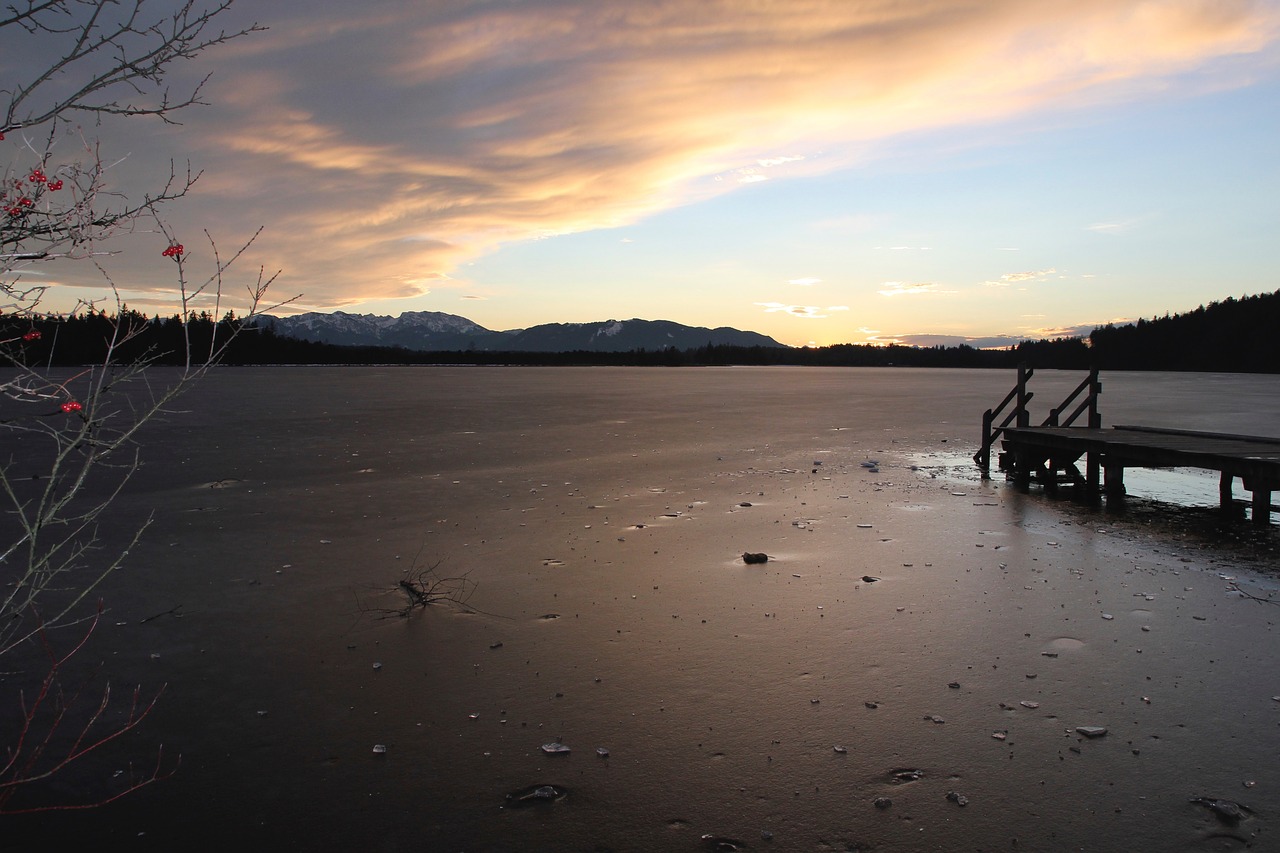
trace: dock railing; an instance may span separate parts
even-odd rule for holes
[[[981,470],[984,479],[989,478],[990,470],[990,449],[1003,431],[1011,425],[1020,427],[1029,425],[1029,414],[1027,405],[1034,395],[1027,390],[1027,383],[1034,374],[1034,369],[1020,363],[1017,368],[1017,381],[1015,386],[995,408],[986,410],[983,415],[982,428],[982,442],[978,451],[973,458]],[[997,426],[994,422],[1014,400],[1017,404]]]
[[[1035,394],[1027,389],[1029,380],[1034,376],[1034,369],[1023,364],[1018,366],[1016,384],[997,407],[984,411],[982,425],[982,441],[979,449],[973,458],[981,470],[984,479],[989,478],[991,448],[1005,430],[1011,427],[1022,428],[1031,425],[1028,405]],[[1041,426],[1072,426],[1083,414],[1088,413],[1087,427],[1101,428],[1101,416],[1098,409],[1098,398],[1102,389],[1097,368],[1092,368],[1088,375],[1066,398],[1059,406],[1053,408]],[[1063,415],[1083,393],[1084,397],[1068,414]],[[997,420],[1011,404],[1015,405],[997,424]]]
[[[1098,409],[1098,398],[1102,389],[1101,383],[1098,377],[1098,370],[1094,367],[1089,374],[1059,406],[1053,409],[1041,426],[1070,427],[1083,413],[1088,412],[1087,427],[1096,429],[1101,428],[1101,416]],[[1086,389],[1089,393],[1063,421],[1062,414]]]

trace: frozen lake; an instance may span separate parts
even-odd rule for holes
[[[168,686],[152,718],[123,745],[60,781],[67,790],[109,789],[116,769],[153,760],[158,743],[183,760],[175,776],[101,810],[19,818],[12,825],[56,844],[91,832],[111,849],[504,850],[711,850],[718,843],[777,850],[1264,850],[1276,828],[1268,806],[1280,796],[1280,664],[1275,607],[1239,596],[1274,592],[1276,528],[1214,537],[1208,509],[1117,518],[978,478],[971,464],[983,412],[1011,387],[1012,373],[891,369],[359,368],[221,369],[144,439],[144,465],[118,505],[119,532],[155,511],[155,524],[103,592],[109,612],[90,649],[115,685]],[[1104,373],[1103,422],[1279,435],[1280,377]],[[396,584],[409,568],[435,565],[474,584],[469,613],[439,605],[405,619],[376,617],[404,602]],[[1132,495],[1195,504],[1195,472],[1137,474],[1125,475]],[[1037,413],[1058,402],[1082,377],[1043,371],[1032,380]],[[1192,797],[1231,798],[1257,811],[1233,826],[1220,821]],[[556,790],[523,808],[507,796],[543,786]],[[744,565],[744,551],[768,553],[767,564]],[[1106,727],[1096,740],[1076,729]]]

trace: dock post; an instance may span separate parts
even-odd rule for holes
[[[983,413],[982,426],[982,442],[981,449],[976,459],[981,471],[981,480],[990,480],[990,461],[991,445],[994,441],[991,430],[994,417],[992,409],[988,409]]]
[[[1027,428],[1030,424],[1030,418],[1027,406],[1030,399],[1027,389],[1027,383],[1030,372],[1025,363],[1017,365],[1017,393],[1016,424],[1018,428]]]
[[[1105,477],[1105,489],[1108,501],[1108,509],[1118,508],[1122,505],[1126,492],[1123,481],[1124,465],[1119,463],[1108,463],[1104,465]],[[1115,507],[1111,506],[1114,501]]]
[[[1098,367],[1093,367],[1089,373],[1090,392],[1088,398],[1089,406],[1088,427],[1092,429],[1100,429],[1102,425],[1101,416],[1098,407],[1098,398],[1102,390],[1102,383],[1098,380]]]
[[[1093,451],[1087,452],[1086,475],[1086,493],[1090,501],[1095,500],[1099,494],[1100,478],[1100,464],[1097,452]]]
[[[1234,475],[1226,472],[1221,472],[1219,487],[1220,505],[1220,509],[1225,513],[1229,513],[1233,505],[1233,487]]]
[[[1269,525],[1270,521],[1271,500],[1272,490],[1265,488],[1257,488],[1252,491],[1252,520],[1255,525]]]
[[[1014,481],[1017,488],[1024,491],[1029,488],[1032,475],[1030,454],[1024,447],[1015,447],[1012,454],[1014,462]]]
[[[1054,458],[1051,456],[1038,466],[1037,476],[1045,490],[1047,494],[1056,496],[1058,490],[1057,473],[1057,464]]]

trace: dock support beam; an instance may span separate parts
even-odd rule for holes
[[[1032,473],[1032,460],[1029,452],[1021,447],[1012,449],[1013,462],[1014,466],[1013,471],[1015,486],[1021,490],[1029,489]]]
[[[1017,370],[1017,377],[1016,392],[1017,396],[1016,427],[1023,428],[1030,426],[1030,417],[1028,409],[1028,405],[1032,396],[1027,389],[1027,384],[1033,372],[1024,364],[1019,364]]]
[[[990,480],[990,455],[991,445],[994,440],[992,433],[992,428],[994,417],[993,410],[989,409],[984,412],[982,422],[982,447],[974,457],[981,471],[981,479]]]
[[[1264,488],[1260,488],[1252,490],[1252,520],[1254,524],[1269,525],[1270,521],[1271,502],[1272,490]]]
[[[1105,477],[1105,490],[1108,501],[1108,508],[1114,502],[1117,508],[1122,504],[1126,493],[1123,479],[1124,465],[1116,463],[1104,463]]]

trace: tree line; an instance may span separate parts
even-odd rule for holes
[[[155,319],[126,308],[116,315],[90,311],[63,317],[9,318],[0,325],[8,337],[35,329],[39,337],[25,344],[28,362],[73,365],[100,362],[115,323],[137,330],[115,355],[124,362],[148,359],[161,364],[182,364],[188,351],[203,352],[230,340],[222,359],[225,364],[448,364],[581,366],[691,366],[752,365],[1011,368],[1021,363],[1045,369],[1153,370],[1280,373],[1280,296],[1279,292],[1216,301],[1187,313],[1096,328],[1088,336],[1026,341],[1005,349],[982,349],[966,345],[925,347],[848,344],[798,348],[709,344],[694,348],[600,352],[580,350],[555,353],[491,351],[422,351],[399,347],[333,345],[280,336],[272,328],[243,322],[230,313],[218,320],[206,313]]]

